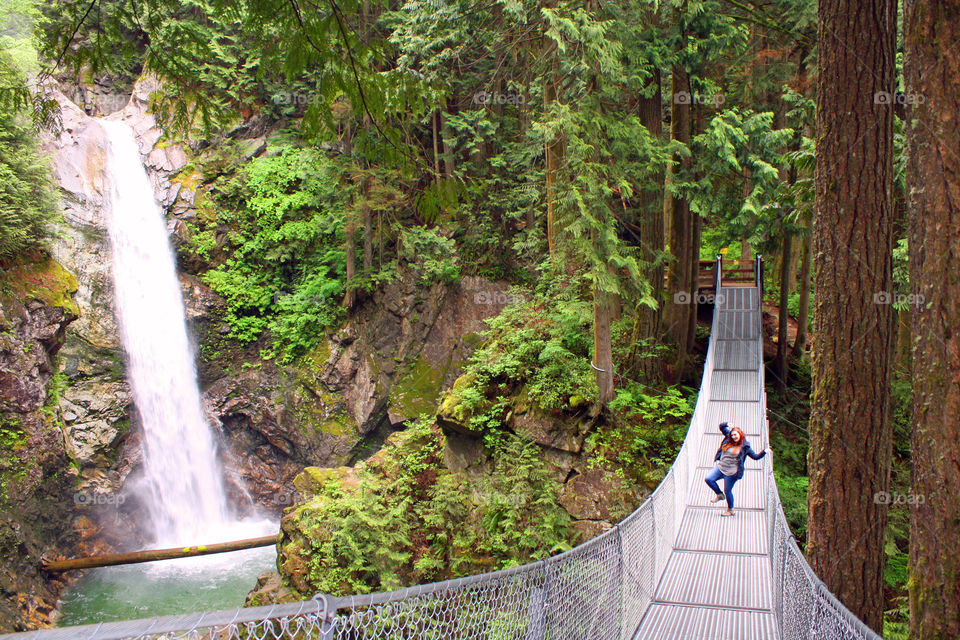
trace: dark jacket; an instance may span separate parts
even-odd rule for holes
[[[738,460],[738,471],[735,478],[739,479],[743,477],[746,456],[750,456],[753,460],[761,460],[766,454],[766,450],[759,453],[754,452],[749,442],[744,436],[744,440],[740,449]],[[731,442],[730,435],[731,430],[727,422],[721,422],[719,427],[724,436],[720,446],[715,455],[715,462],[720,460],[722,449],[724,444]]]

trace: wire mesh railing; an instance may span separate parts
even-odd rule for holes
[[[297,603],[42,630],[1,636],[13,640],[116,640],[138,638],[161,638],[167,640],[310,640],[376,640],[628,640],[635,637],[671,554],[697,465],[705,427],[719,315],[715,313],[701,389],[684,443],[665,478],[641,506],[615,527],[567,552],[534,563],[490,573],[373,594],[342,597],[322,595]],[[838,602],[810,569],[789,530],[768,458],[764,468],[768,474],[766,507],[773,592],[773,613],[782,640],[811,640],[815,638],[872,640],[879,637]],[[765,416],[766,395],[760,392],[761,416]],[[758,376],[763,391],[763,365],[760,357]]]

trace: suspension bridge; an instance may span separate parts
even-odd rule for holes
[[[343,597],[320,594],[302,602],[52,629],[0,636],[18,640],[116,640],[132,638],[300,639],[613,640],[832,640],[881,638],[853,615],[829,591],[810,568],[792,536],[780,502],[770,455],[757,462],[749,460],[743,478],[734,486],[735,516],[720,517],[726,503],[711,504],[704,477],[713,468],[713,457],[721,441],[719,422],[741,427],[757,451],[769,444],[762,350],[762,259],[753,260],[753,278],[725,282],[723,260],[717,259],[712,288],[715,301],[711,333],[700,392],[685,441],[665,479],[638,509],[610,530],[561,555],[506,570],[381,593]]]

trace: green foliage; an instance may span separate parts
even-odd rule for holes
[[[808,512],[807,505],[808,483],[808,476],[796,476],[781,472],[777,470],[775,474],[779,493],[784,512],[791,531],[802,548],[805,544]]]
[[[48,383],[47,392],[47,396],[44,403],[43,412],[51,419],[63,393],[69,386],[69,378],[65,373],[58,371],[52,375]]]
[[[773,112],[756,113],[752,110],[733,107],[715,115],[703,133],[695,137],[691,144],[691,167],[672,188],[676,193],[689,198],[691,209],[725,230],[725,244],[746,237],[756,246],[769,236],[772,225],[782,224],[779,167],[785,160],[784,153],[786,145],[794,130],[773,128]]]
[[[422,421],[402,435],[402,439],[368,462],[358,473],[363,491],[355,492],[336,482],[328,483],[321,498],[301,509],[303,518],[299,525],[309,537],[310,553],[307,559],[310,581],[321,591],[334,594],[359,593],[395,588],[411,581],[428,581],[437,574],[430,547],[412,549],[421,515],[438,507],[445,511],[449,504],[431,505],[431,495],[442,460],[441,444],[436,429]]]
[[[211,235],[223,224],[230,225],[222,246],[227,256],[221,264],[203,274],[204,280],[227,301],[226,321],[231,328],[231,336],[243,344],[257,340],[267,329],[271,330],[275,350],[288,361],[313,347],[322,336],[323,329],[339,321],[343,312],[339,302],[344,289],[344,259],[342,247],[343,206],[351,191],[343,186],[343,167],[316,150],[287,147],[275,155],[253,159],[242,172],[219,183],[215,220],[199,224],[197,251],[208,255],[211,250]]]
[[[569,517],[557,503],[559,485],[547,472],[534,444],[514,436],[506,441],[503,448],[492,451],[491,473],[478,478],[453,475],[443,464],[443,437],[437,427],[424,418],[389,440],[383,450],[357,468],[355,480],[332,479],[325,483],[316,497],[297,509],[295,528],[305,536],[308,580],[313,588],[338,595],[383,590],[520,564],[569,548]]]
[[[686,434],[696,397],[685,396],[683,391],[673,385],[662,390],[631,382],[616,391],[616,396],[609,406],[614,418],[611,423],[589,435],[586,443],[593,465],[602,465],[612,462],[621,468],[639,476],[641,481],[651,487],[659,482],[675,458]]]
[[[162,79],[168,88],[157,97],[154,106],[160,120],[183,132],[197,126],[206,132],[258,110],[272,111],[276,115],[304,117],[305,131],[328,133],[337,131],[337,113],[367,114],[379,122],[399,110],[424,108],[419,79],[411,74],[385,72],[387,44],[382,38],[368,37],[369,13],[384,11],[387,3],[347,0],[304,8],[287,0],[140,0],[98,0],[95,12],[87,0],[65,0],[44,6],[44,20],[41,25],[41,56],[79,74],[127,73],[142,69]],[[394,150],[405,146],[398,132],[384,124],[377,133],[388,138]]]
[[[528,403],[543,411],[557,411],[577,407],[596,394],[595,379],[589,365],[591,347],[590,326],[592,313],[590,304],[578,299],[575,289],[557,281],[525,300],[519,289],[511,293],[518,303],[506,307],[499,315],[487,321],[486,342],[475,351],[465,369],[462,381],[451,393],[455,395],[454,410],[457,418],[467,420],[474,430],[484,433],[501,429],[513,396],[522,395],[521,402]]]
[[[18,418],[2,415],[0,418],[0,448],[8,452],[17,450],[22,448],[26,445],[28,438],[27,434],[23,430]]]
[[[0,186],[0,261],[44,247],[51,232],[51,225],[57,218],[55,195],[51,186],[51,178],[48,164],[40,152],[37,138],[31,127],[27,106],[31,104],[29,97],[23,98],[27,88],[22,74],[7,51],[0,50]]]
[[[484,533],[477,541],[477,549],[481,554],[500,559],[500,568],[518,565],[570,549],[570,515],[558,504],[560,484],[545,468],[540,448],[536,444],[519,436],[511,436],[505,439],[503,445],[494,449],[492,473],[486,474],[480,483],[478,500],[475,509]]]
[[[38,68],[37,54],[32,38],[34,25],[38,17],[39,13],[34,0],[6,0],[0,7],[0,50],[7,52],[16,66],[25,72],[35,72]]]
[[[421,226],[412,226],[401,229],[398,253],[401,260],[419,274],[419,283],[425,285],[435,282],[451,283],[458,280],[460,273],[454,240],[439,234],[437,230]]]

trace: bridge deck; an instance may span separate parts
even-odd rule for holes
[[[711,348],[715,349],[712,371],[705,371],[701,393],[709,393],[709,403],[700,442],[696,470],[673,549],[649,607],[634,638],[638,640],[758,640],[778,638],[776,622],[771,608],[773,587],[768,552],[769,521],[766,509],[767,489],[763,467],[769,460],[754,461],[747,457],[745,475],[734,487],[735,516],[721,518],[726,502],[709,503],[712,493],[702,480],[713,467],[713,456],[722,438],[717,427],[722,420],[743,429],[756,452],[766,448],[769,439],[764,411],[758,318],[759,292],[756,287],[725,288],[716,308],[718,332]]]

